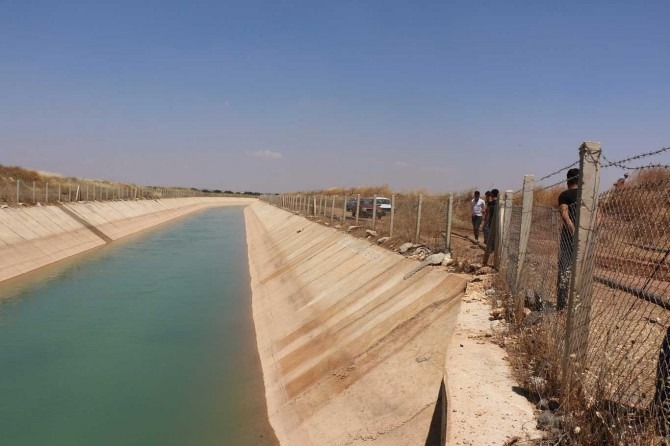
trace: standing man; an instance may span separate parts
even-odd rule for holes
[[[485,204],[486,208],[483,229],[484,240],[484,244],[486,244],[488,239],[489,230],[488,215],[488,206],[491,200],[491,192],[486,190],[485,195]]]
[[[577,167],[567,171],[567,185],[568,189],[562,192],[558,197],[559,211],[562,222],[559,245],[558,273],[557,282],[557,310],[561,310],[566,307],[569,288],[573,250],[573,235],[575,231],[575,225],[578,202],[578,188],[580,171]]]
[[[496,214],[497,207],[498,203],[498,197],[499,193],[498,189],[492,189],[490,192],[490,198],[486,206],[486,220],[485,224],[487,228],[487,233],[486,242],[487,246],[491,245],[493,248],[495,241],[495,229],[493,225],[493,220]],[[494,231],[491,235],[491,229],[494,229]]]
[[[474,197],[471,201],[471,215],[474,234],[475,241],[479,241],[479,233],[485,208],[485,203],[480,197],[480,192],[475,190]]]

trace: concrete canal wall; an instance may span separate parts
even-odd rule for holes
[[[71,203],[52,206],[0,209],[0,282],[71,256],[190,213],[203,209],[216,206],[226,206],[247,205],[256,201],[252,199],[234,198],[184,198],[178,199],[101,202]]]
[[[425,268],[407,279],[402,278],[418,264],[392,252],[258,201],[245,209],[254,319],[264,378],[270,421],[282,445],[354,445],[358,444],[401,445],[439,444],[440,437],[444,438],[444,405],[437,400],[445,370],[445,353],[458,311],[467,280],[438,268]]]

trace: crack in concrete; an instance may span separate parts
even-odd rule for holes
[[[435,406],[437,399],[436,399],[421,407],[417,412],[413,414],[408,418],[401,422],[386,429],[379,431],[375,434],[360,434],[356,435],[352,438],[343,444],[345,446],[353,444],[358,441],[375,441],[384,436],[398,429],[408,423],[412,421],[421,414],[427,409]]]

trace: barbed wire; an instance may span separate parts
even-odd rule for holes
[[[565,171],[579,164],[579,160],[575,162],[556,171],[546,175],[535,181],[540,182]]]
[[[636,160],[654,156],[667,151],[670,151],[670,146],[653,151],[642,153],[631,157],[616,161],[609,161],[603,154],[603,158],[606,162],[606,164],[601,165],[601,168],[615,167],[619,167],[625,169],[633,170],[637,170],[650,167],[656,167],[655,165],[643,166],[635,168],[631,168],[630,166],[626,166],[625,164]],[[664,166],[658,165],[659,168]]]
[[[606,164],[604,164],[600,167],[604,168],[613,167],[618,167],[625,170],[633,171],[647,169],[655,168],[670,169],[670,165],[664,164],[651,164],[640,166],[628,166],[623,164],[622,165],[623,161],[610,161],[603,153],[602,157]]]

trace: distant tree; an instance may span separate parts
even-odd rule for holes
[[[222,193],[227,194],[232,194],[234,193],[230,190],[226,190]]]
[[[222,192],[221,190],[217,189],[212,192],[214,193],[221,194]]]

